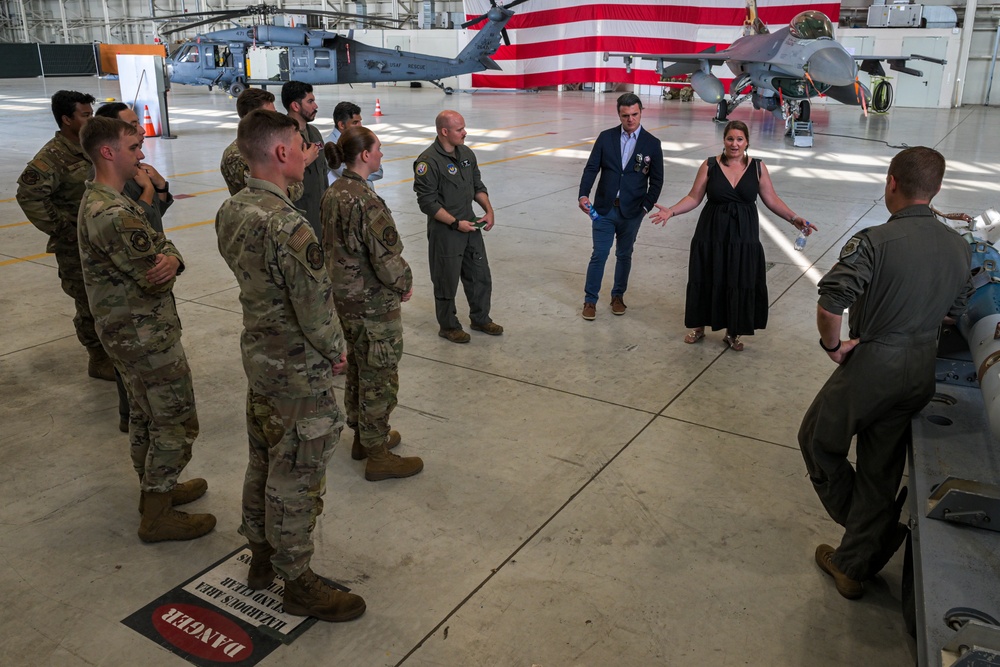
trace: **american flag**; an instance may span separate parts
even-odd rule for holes
[[[621,58],[603,61],[604,52],[633,53],[695,53],[715,45],[720,51],[741,36],[746,10],[744,0],[637,0],[633,2],[604,0],[530,0],[517,6],[507,28],[511,41],[510,47],[502,45],[493,57],[504,70],[472,74],[472,86],[478,88],[507,88],[520,89],[594,82],[654,84],[660,80],[651,63],[638,64],[627,74]],[[806,3],[793,0],[762,0],[757,3],[759,18],[773,30],[786,26],[796,14],[808,9],[822,11],[837,25],[841,3]],[[463,0],[468,20],[481,15],[490,9],[490,0]],[[728,69],[717,68],[715,72],[727,85],[732,76]]]

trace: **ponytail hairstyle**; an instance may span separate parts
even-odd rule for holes
[[[338,169],[342,165],[349,167],[358,161],[362,152],[373,148],[377,139],[375,134],[369,129],[362,126],[353,126],[346,129],[341,135],[337,143],[329,142],[325,144],[324,153],[331,169]]]

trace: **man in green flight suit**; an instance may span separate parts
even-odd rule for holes
[[[73,320],[78,339],[89,353],[88,373],[90,377],[114,381],[114,368],[97,335],[82,276],[76,225],[86,179],[90,177],[92,168],[90,160],[80,146],[80,131],[92,117],[95,98],[91,95],[75,91],[60,90],[51,97],[51,108],[59,129],[54,136],[27,165],[18,179],[17,202],[33,225],[50,237],[45,250],[55,255],[63,291],[74,300],[76,313]]]
[[[907,445],[911,442],[911,420],[934,396],[938,328],[946,317],[954,318],[963,313],[972,291],[970,247],[964,238],[935,218],[928,204],[940,190],[945,169],[945,158],[932,148],[912,147],[897,154],[890,163],[885,188],[885,205],[891,215],[885,224],[865,229],[853,236],[841,251],[839,261],[820,281],[817,314],[820,347],[838,366],[806,412],[797,437],[812,485],[831,518],[846,529],[839,546],[819,545],[814,556],[819,567],[833,578],[838,592],[849,600],[863,596],[863,582],[879,573],[907,537],[907,527],[898,522],[905,494],[896,498],[905,466]],[[847,341],[840,340],[843,311],[850,308],[850,333]],[[856,434],[857,464],[853,467],[847,457]]]
[[[310,124],[316,117],[318,109],[312,85],[296,81],[289,81],[282,86],[281,99],[289,117],[296,121],[300,133],[307,146],[307,164],[302,181],[302,195],[293,202],[300,209],[312,228],[318,240],[322,242],[322,227],[320,209],[321,200],[328,185],[329,168],[322,150],[323,138],[319,130]]]
[[[473,151],[465,146],[466,131],[464,118],[457,111],[445,110],[436,117],[437,136],[433,144],[420,154],[414,164],[414,188],[420,209],[428,217],[429,265],[434,291],[439,336],[455,343],[468,343],[471,337],[463,329],[456,315],[455,297],[461,279],[470,307],[471,329],[492,335],[501,335],[504,329],[490,319],[492,281],[482,231],[490,231],[494,225],[494,212]],[[472,206],[473,200],[486,211],[478,221]]]

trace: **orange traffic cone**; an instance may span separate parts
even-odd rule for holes
[[[375,110],[373,116],[375,117],[379,117],[383,116],[380,105],[380,101],[377,97],[375,108]]]
[[[148,105],[144,105],[144,115],[143,124],[144,136],[149,137],[156,136],[156,132],[149,112]]]

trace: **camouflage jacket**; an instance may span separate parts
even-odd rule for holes
[[[262,395],[281,398],[297,398],[320,394],[331,389],[333,377],[331,363],[338,361],[345,348],[344,339],[335,315],[331,284],[326,270],[323,251],[307,221],[278,187],[268,181],[250,177],[246,188],[224,202],[215,219],[219,250],[239,283],[244,325],[241,341],[243,363],[251,388]]]
[[[412,288],[412,272],[402,256],[403,245],[387,205],[358,174],[348,169],[325,193],[322,202],[322,219],[324,227],[324,243],[339,316],[379,320],[399,319],[400,296]]]
[[[249,177],[249,168],[242,156],[235,140],[224,150],[220,164],[220,170],[229,190],[231,197],[247,186],[246,182]],[[289,198],[294,201],[302,197],[303,191],[303,182],[296,182],[289,186]]]
[[[24,213],[33,225],[51,237],[75,238],[78,213],[85,188],[85,181],[92,176],[92,163],[79,144],[69,140],[60,132],[56,132],[55,137],[46,144],[27,165],[19,177],[16,199]]]
[[[182,262],[178,274],[183,270],[183,259],[172,243],[150,226],[141,208],[122,194],[103,184],[88,181],[79,210],[77,229],[84,280],[97,332],[104,347],[112,358],[127,364],[137,361],[152,353],[163,352],[180,340],[181,328],[172,292],[174,280],[158,285],[151,284],[146,278],[147,271],[155,266],[157,254],[173,256]]]

